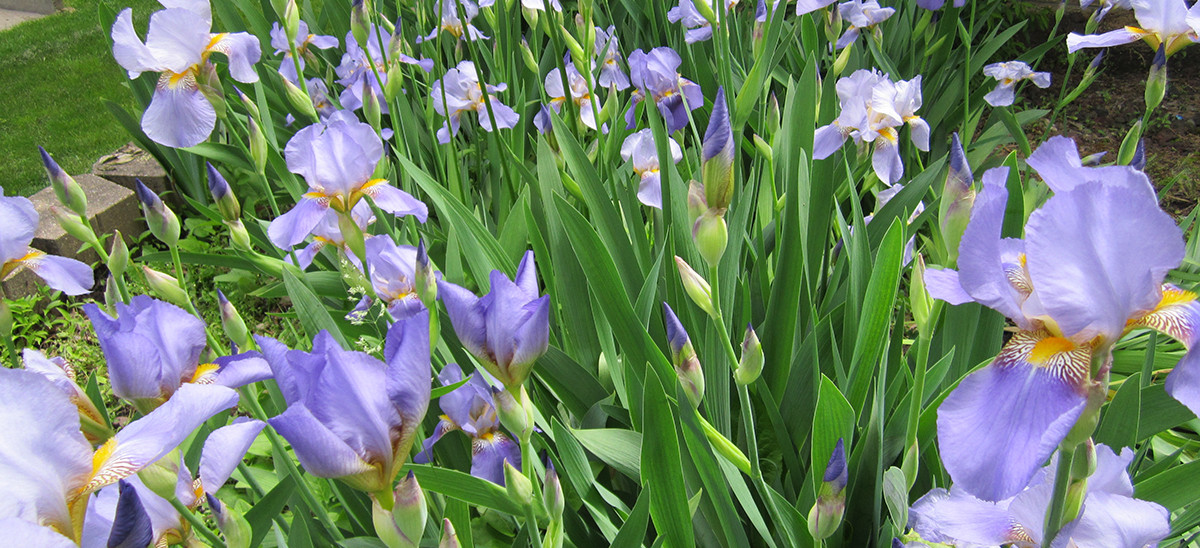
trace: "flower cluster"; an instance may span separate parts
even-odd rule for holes
[[[915,112],[922,107],[921,76],[905,81],[892,82],[888,76],[877,71],[859,70],[849,76],[838,80],[836,87],[842,112],[831,124],[817,128],[814,140],[813,158],[825,159],[839,149],[848,137],[860,145],[874,143],[872,163],[876,175],[888,186],[902,179],[904,171],[899,148],[899,127],[909,125],[911,142],[920,150],[929,150],[929,125]]]

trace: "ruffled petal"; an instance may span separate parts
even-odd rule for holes
[[[1013,104],[1015,98],[1013,85],[1005,85],[1001,83],[996,86],[993,90],[984,96],[984,100],[991,106],[996,107],[1009,106]]]
[[[261,46],[258,39],[248,32],[214,34],[215,41],[209,46],[210,50],[225,54],[228,58],[230,75],[237,81],[245,83],[253,83],[258,81],[259,77],[253,66],[261,58]],[[283,63],[284,66],[291,66],[294,74],[294,63]]]
[[[975,301],[1000,312],[1024,329],[1032,327],[1021,311],[1022,294],[1013,285],[1006,272],[1004,246],[1004,241],[1001,237],[1008,192],[1005,185],[1008,175],[1008,167],[990,169],[983,175],[983,189],[975,201],[968,224],[962,236],[959,251],[959,278],[963,288]]]
[[[165,73],[154,90],[150,103],[142,117],[141,125],[147,136],[156,142],[172,148],[184,148],[194,146],[206,140],[215,127],[216,113],[212,105],[197,86],[194,75],[190,73],[177,79]]]
[[[113,55],[118,64],[127,71],[129,78],[136,78],[143,72],[157,72],[163,70],[163,68],[152,52],[137,35],[132,22],[132,8],[126,8],[118,14],[110,34],[113,41]]]
[[[408,193],[391,185],[384,181],[365,188],[364,193],[371,198],[380,209],[398,216],[412,215],[422,224],[428,219],[428,206]]]
[[[981,500],[956,487],[949,491],[936,488],[920,498],[912,507],[909,514],[909,526],[919,533],[922,539],[929,542],[975,546],[994,546],[1006,544],[1028,536],[1019,524],[1014,523],[1013,518],[1004,505]]]
[[[153,13],[150,18],[145,46],[153,55],[157,62],[159,69],[179,74],[200,63],[202,54],[210,40],[210,25],[197,24],[197,14],[191,10],[180,8],[169,8]]]

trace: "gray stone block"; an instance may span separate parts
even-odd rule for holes
[[[63,5],[62,0],[0,0],[0,9],[45,14],[50,14],[62,9]]]
[[[151,154],[131,144],[127,144],[113,153],[102,157],[94,164],[92,170],[93,174],[118,184],[131,190],[136,190],[136,181],[140,179],[147,187],[161,196],[168,190],[173,190],[165,170]]]

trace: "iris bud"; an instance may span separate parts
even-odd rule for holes
[[[543,502],[550,517],[553,520],[560,519],[565,508],[565,502],[559,477],[551,461],[547,460],[545,479],[543,487]]]
[[[694,303],[707,313],[710,317],[716,317],[715,309],[713,305],[711,293],[711,288],[707,281],[702,277],[681,258],[676,255],[675,259],[682,283],[686,292]]]
[[[147,283],[155,294],[161,299],[181,307],[185,308],[189,305],[190,300],[186,292],[181,288],[177,279],[169,275],[155,270],[143,265],[143,270]]]
[[[227,113],[227,104],[224,95],[222,85],[214,64],[210,63],[202,63],[196,74],[196,82],[199,90],[212,105],[218,118],[224,120]]]
[[[451,521],[447,518],[443,518],[443,535],[441,540],[439,543],[439,548],[459,548],[460,544],[455,530]]]
[[[539,66],[534,56],[526,39],[523,36],[520,43],[520,51],[523,63],[530,72],[535,73],[539,73]]]
[[[585,54],[581,45],[568,30],[560,25],[559,27],[566,45],[576,66],[580,67],[584,67],[589,59]]]
[[[267,161],[267,145],[266,138],[261,128],[254,118],[250,117],[248,120],[248,139],[251,158],[254,163],[256,171],[260,174],[265,173],[265,168]]]
[[[729,114],[723,88],[719,88],[715,99],[711,118],[703,140],[701,157],[702,183],[704,187],[706,202],[710,208],[723,212],[730,204],[733,192],[733,176],[734,142]]]
[[[123,302],[118,292],[115,279],[111,273],[110,273],[106,281],[104,292],[104,303],[110,308],[115,308],[116,304]]]
[[[233,88],[241,101],[249,116],[249,118],[252,118],[256,120],[261,119],[261,113],[256,103],[251,99],[235,85]]]
[[[87,197],[77,182],[63,170],[43,148],[39,146],[39,150],[52,187],[59,202],[80,216],[86,216]]]
[[[703,398],[705,390],[705,380],[701,365],[688,335],[672,309],[664,302],[663,304],[667,335],[671,356],[671,362],[674,367],[680,383],[689,401],[694,407],[698,406]]]
[[[223,292],[218,289],[217,294],[222,326],[228,338],[241,348],[252,348],[252,341],[248,330],[244,321],[234,306],[229,301],[226,297]]]
[[[493,397],[496,404],[497,413],[503,426],[507,429],[523,438],[531,432],[534,421],[532,414],[532,404],[524,387],[520,386],[519,394],[515,395],[506,389],[494,389]]]
[[[748,385],[754,382],[760,375],[765,361],[764,353],[761,343],[752,326],[748,323],[742,345],[742,354],[737,368],[734,373],[735,381],[741,385]]]
[[[375,129],[377,133],[381,131],[381,124],[382,110],[379,98],[376,94],[372,86],[364,79],[363,84],[363,114],[369,124]]]
[[[532,495],[533,489],[530,480],[509,462],[505,459],[504,464],[504,471],[505,485],[509,498],[513,500],[522,506],[528,506],[532,501]]]
[[[172,210],[162,201],[160,197],[148,188],[141,181],[137,180],[136,193],[141,203],[144,216],[152,234],[169,247],[176,247],[180,234],[180,223],[178,218]]]
[[[723,216],[710,209],[697,220],[693,228],[693,237],[698,250],[708,265],[713,268],[718,264],[726,248],[728,237],[726,223]]]
[[[818,494],[817,499],[808,516],[808,529],[814,539],[822,540],[832,535],[841,524],[845,509],[845,498],[844,489],[848,479],[844,444],[844,440],[839,438],[828,462]]]
[[[1145,100],[1147,108],[1147,113],[1153,111],[1161,102],[1165,95],[1167,83],[1167,63],[1165,49],[1165,44],[1160,44],[1148,76],[1145,93]]]
[[[223,218],[227,221],[235,220],[240,218],[240,205],[230,186],[226,180],[211,163],[207,163],[208,179],[208,184],[210,192]]]
[[[425,497],[413,473],[409,472],[408,476],[399,482],[394,491],[390,491],[383,494],[384,501],[372,495],[373,507],[373,520],[377,536],[390,548],[415,548],[419,545],[424,532],[424,525],[428,515]],[[390,511],[384,507],[384,503],[391,507]]]
[[[250,548],[252,539],[252,531],[248,522],[240,512],[223,504],[212,495],[206,495],[208,503],[219,529],[224,537],[227,548]]]
[[[934,301],[927,291],[924,284],[924,273],[926,268],[923,255],[918,254],[916,262],[912,270],[912,275],[910,285],[910,303],[913,316],[919,333],[926,335],[931,334],[930,327],[930,321],[933,314]]]
[[[81,217],[71,212],[69,212],[55,205],[50,208],[51,213],[62,228],[70,235],[81,241],[95,245],[99,242],[93,230],[82,222]]]
[[[847,65],[853,49],[853,44],[841,49],[841,52],[834,61],[831,72],[832,76],[836,78],[844,71]]]
[[[181,456],[179,449],[175,449],[157,461],[139,471],[138,476],[145,486],[159,496],[170,501],[176,498],[175,490],[179,480]]]
[[[354,0],[351,7],[350,20],[351,31],[357,43],[365,50],[367,49],[369,36],[369,13],[370,7],[367,0]]]
[[[968,222],[975,198],[975,193],[972,189],[973,176],[958,135],[953,133],[949,154],[949,169],[940,203],[939,218],[948,256],[952,259],[957,257],[960,240]]]
[[[123,237],[119,231],[114,231],[112,244],[107,263],[110,272],[115,276],[123,275],[127,270],[129,259],[129,250],[123,239]]]
[[[318,117],[311,100],[306,91],[296,85],[286,78],[282,78],[287,98],[294,109],[305,116],[310,120],[316,120]]]
[[[249,235],[244,225],[240,219],[225,223],[229,230],[231,242],[234,248],[243,251],[251,251],[251,245]]]
[[[687,204],[690,222],[694,223],[708,210],[708,206],[705,195],[705,190],[703,186],[695,180],[690,180],[687,199]]]
[[[414,278],[416,291],[421,300],[428,308],[431,303],[437,299],[437,280],[428,256],[428,252],[423,239],[420,239],[417,246],[416,265]]]
[[[283,19],[284,27],[290,42],[294,43],[302,38],[298,36],[300,16],[298,7],[295,0],[288,0],[284,9]]]

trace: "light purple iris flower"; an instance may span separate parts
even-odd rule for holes
[[[1132,9],[1132,0],[1100,0],[1100,6],[1094,15],[1094,19],[1098,24],[1112,8],[1117,8],[1128,10]],[[1080,0],[1080,9],[1085,8],[1092,4],[1094,0]]]
[[[945,4],[946,0],[917,0],[918,6],[928,10],[936,10],[942,8]],[[965,5],[966,0],[953,0],[952,6],[959,9]]]
[[[307,246],[295,253],[295,264],[303,269],[307,268],[321,250],[330,247],[334,248],[356,268],[363,272],[363,265],[358,256],[347,248],[345,238],[339,224],[339,212],[329,209],[324,214],[320,221],[311,232],[312,240]],[[351,219],[360,230],[364,230],[376,220],[372,210],[367,202],[361,201],[351,209]],[[286,259],[291,263],[291,256]]]
[[[884,8],[874,0],[852,0],[838,5],[839,16],[848,24],[846,30],[836,43],[836,48],[840,49],[852,44],[863,30],[873,29],[878,24],[891,17],[895,12],[894,8]]]
[[[367,261],[370,268],[370,281],[377,296],[386,303],[389,312],[396,321],[406,319],[425,309],[416,291],[416,277],[417,247],[397,245],[389,235],[378,235],[367,239],[365,244]]]
[[[1144,40],[1156,51],[1160,45],[1165,45],[1165,52],[1168,56],[1188,45],[1200,40],[1197,33],[1200,32],[1200,5],[1194,5],[1189,8],[1186,0],[1131,0],[1131,4],[1140,27],[1127,26],[1098,35],[1081,35],[1073,32],[1067,36],[1068,51],[1073,52],[1085,48],[1108,47]]]
[[[211,33],[212,17],[208,0],[171,0],[163,3],[167,8],[151,15],[147,37],[144,44],[133,29],[131,8],[121,11],[112,27],[113,53],[116,60],[127,71],[130,78],[136,78],[143,72],[157,72],[160,76],[150,103],[142,117],[141,126],[150,139],[165,146],[178,148],[193,146],[205,141],[215,126],[216,112],[202,91],[200,79],[208,79],[204,74],[211,54],[218,51],[228,57],[230,74],[235,80],[245,83],[258,82],[258,76],[253,67],[262,54],[258,39],[249,33]]]
[[[491,115],[495,115],[495,125],[500,128],[514,128],[519,121],[518,113],[503,103],[493,94],[507,89],[507,84],[486,85],[487,99],[485,103],[484,94],[475,65],[470,61],[462,61],[456,67],[449,69],[443,77],[432,84],[430,93],[434,111],[448,119],[437,132],[438,141],[443,144],[448,143],[453,135],[457,135],[461,122],[461,116],[466,112],[476,112],[480,126],[487,131],[493,131]],[[490,102],[491,109],[490,115],[487,106]]]
[[[489,38],[471,24],[471,20],[478,14],[479,8],[472,0],[434,0],[440,19],[439,27],[435,28],[426,36],[417,38],[418,43],[436,38],[441,31],[446,31],[457,39],[466,39],[470,41]],[[459,10],[461,6],[465,21],[460,16]]]
[[[470,438],[472,447],[471,475],[499,484],[504,485],[504,466],[505,460],[519,469],[521,465],[520,449],[516,442],[501,430],[494,393],[502,388],[490,382],[483,372],[475,371],[465,384],[438,398],[443,414],[432,436],[423,441],[423,449],[413,460],[418,463],[429,463],[432,459],[431,449],[445,434],[459,429]],[[444,387],[463,381],[463,373],[457,364],[452,363],[447,365],[437,377]]]
[[[377,97],[384,97],[384,85],[386,85],[388,68],[381,50],[381,43],[385,48],[393,39],[393,35],[382,25],[371,26],[367,39],[367,47],[365,51],[354,37],[353,32],[348,32],[345,38],[346,52],[335,71],[338,78],[335,82],[345,87],[339,98],[344,109],[357,110],[363,106],[365,89],[370,88]],[[390,61],[418,66],[426,72],[432,70],[434,63],[432,59],[417,59],[399,52]],[[389,113],[387,102],[381,101],[381,113]]]
[[[47,254],[30,246],[38,226],[39,216],[32,202],[27,198],[19,196],[4,196],[0,187],[0,281],[5,278],[21,265],[28,268],[40,277],[53,289],[72,295],[81,295],[89,292],[94,282],[92,269],[88,265],[76,260]]]
[[[872,166],[879,179],[889,186],[900,180],[904,174],[899,148],[899,127],[906,124],[910,127],[910,138],[919,150],[929,150],[929,126],[916,112],[922,106],[921,75],[907,81],[893,82],[885,75],[877,71],[859,70],[849,76],[838,80],[836,87],[842,112],[832,123],[817,129],[814,138],[813,158],[825,159],[839,149],[849,137],[859,144],[874,143]]]
[[[294,40],[297,51],[300,55],[299,60],[300,69],[303,70],[306,64],[306,58],[312,58],[309,47],[320,49],[329,49],[339,46],[338,38],[332,36],[311,34],[305,21],[299,20],[297,35]],[[275,50],[274,54],[282,54],[283,58],[279,68],[280,75],[294,83],[299,82],[285,30],[275,21],[270,32],[271,45]]]
[[[105,356],[113,394],[134,404],[144,411],[154,408],[166,401],[184,384],[216,384],[235,388],[270,377],[270,370],[258,354],[251,352],[220,358],[209,364],[199,364],[200,355],[206,345],[205,323],[177,306],[139,294],[128,304],[116,304],[117,317],[111,317],[94,304],[86,304],[84,309],[93,325],[101,348]]]
[[[491,291],[483,297],[478,297],[465,288],[443,280],[438,280],[438,291],[444,303],[455,332],[465,348],[482,363],[486,370],[511,390],[515,390],[523,384],[535,362],[548,348],[549,326],[549,295],[538,297],[537,275],[533,252],[527,252],[519,265],[515,280],[509,280],[500,270],[492,270],[490,277]]]
[[[1194,294],[1162,283],[1167,272],[1181,262],[1185,251],[1180,229],[1158,206],[1155,193],[1144,173],[1125,166],[1083,168],[1073,140],[1057,136],[1044,143],[1027,161],[1056,194],[1029,217],[1024,240],[1000,237],[1007,198],[1007,167],[987,171],[959,247],[958,271],[927,269],[925,283],[930,295],[955,305],[975,301],[1001,312],[1019,327],[992,363],[964,378],[938,409],[938,437],[944,464],[957,484],[978,498],[995,501],[1011,497],[1022,489],[1068,433],[1084,411],[1090,395],[1101,389],[1111,363],[1110,347],[1129,330],[1141,327],[1157,328],[1193,349],[1200,324],[1200,307]],[[1200,353],[1188,352],[1167,379],[1167,392],[1194,411],[1200,411]],[[1093,375],[1093,359],[1102,364]]]
[[[635,174],[639,175],[638,198],[645,205],[661,209],[662,205],[661,177],[659,159],[652,130],[644,129],[628,136],[623,143],[621,149],[621,157],[625,160],[631,162]],[[672,159],[676,164],[682,160],[682,151],[678,143],[668,136],[669,146]]]
[[[625,116],[628,129],[633,129],[636,125],[634,118],[638,103],[649,98],[656,104],[665,121],[669,133],[673,133],[687,125],[689,111],[702,107],[705,101],[700,86],[689,80],[682,78],[677,71],[682,61],[677,52],[667,47],[658,47],[647,53],[640,49],[633,52],[629,58],[631,80],[636,89],[633,94],[632,103]]]
[[[343,350],[328,332],[322,331],[314,339],[312,351],[291,350],[274,339],[263,337],[256,338],[273,371],[287,405],[285,412],[268,421],[291,445],[296,456],[308,472],[317,477],[338,478],[351,487],[372,493],[390,491],[395,475],[406,461],[420,422],[425,415],[431,395],[430,377],[429,312],[421,312],[392,325],[386,336],[383,362],[365,353]]]
[[[685,35],[685,43],[692,43],[710,40],[713,31],[712,23],[704,17],[696,6],[695,1],[705,2],[710,10],[715,10],[716,0],[679,0],[678,5],[668,11],[668,22],[680,22],[686,30]],[[726,7],[729,14],[737,6],[739,0],[726,0]]]
[[[1056,457],[1050,465],[1039,469],[1027,485],[1014,496],[995,502],[983,501],[956,485],[948,489],[934,489],[917,501],[910,510],[909,525],[919,538],[914,545],[995,546],[1037,547],[1043,543],[1045,517],[1053,493]],[[1170,533],[1169,512],[1158,504],[1134,498],[1134,489],[1126,469],[1134,458],[1134,452],[1126,447],[1119,455],[1105,445],[1096,445],[1096,470],[1088,479],[1081,514],[1066,524],[1050,546],[1057,547],[1134,547],[1155,546]]]
[[[529,10],[540,11],[544,11],[546,2],[548,2],[552,10],[559,12],[563,11],[559,0],[521,0],[522,7]],[[495,0],[480,0],[479,5],[481,7],[491,7],[495,2]]]
[[[1029,80],[1036,86],[1043,89],[1049,87],[1051,80],[1050,72],[1034,72],[1028,64],[1020,61],[1009,61],[990,64],[983,68],[983,74],[996,79],[998,83],[995,89],[985,95],[984,100],[990,105],[995,107],[1012,105],[1014,101],[1014,89],[1016,84],[1022,80]]]
[[[74,369],[64,358],[58,357],[48,358],[42,352],[35,349],[25,348],[22,353],[22,360],[25,369],[43,375],[64,393],[78,408],[81,422],[88,421],[97,429],[107,430],[106,421],[96,406],[77,383]],[[85,434],[91,442],[97,443],[103,441],[85,429]]]
[[[230,477],[266,424],[262,421],[240,417],[231,424],[217,429],[210,433],[204,443],[201,455],[199,478],[202,491],[209,495],[215,495]],[[191,483],[189,474],[189,488]]]
[[[606,30],[595,26],[595,43],[594,48],[596,57],[599,61],[600,71],[598,79],[600,86],[617,90],[627,89],[630,85],[630,79],[624,72],[620,65],[622,58],[619,47],[618,39],[615,34],[615,26],[610,25]]]
[[[575,105],[580,114],[581,121],[589,128],[597,129],[597,123],[593,106],[590,88],[594,87],[585,78],[570,60],[569,56],[565,63],[570,95],[570,99]],[[555,68],[548,72],[544,80],[544,88],[550,99],[548,106],[544,106],[534,119],[534,125],[542,133],[549,131],[551,124],[548,109],[552,109],[557,113],[561,113],[562,106],[568,98],[563,86],[560,68]]]
[[[831,5],[835,3],[838,0],[797,0],[796,15],[802,15],[813,12]]]
[[[428,214],[427,206],[407,193],[389,184],[387,180],[371,178],[383,153],[382,141],[371,126],[360,121],[349,111],[338,111],[323,123],[314,124],[297,132],[287,144],[284,154],[289,170],[304,177],[310,189],[291,210],[272,221],[267,229],[271,242],[283,249],[289,249],[303,241],[322,221],[330,209],[346,215],[365,197],[370,197],[381,210],[400,216],[412,215],[424,223]]]
[[[0,520],[18,520],[48,528],[79,543],[92,493],[101,488],[128,478],[167,455],[205,421],[219,412],[237,405],[238,395],[231,388],[190,384],[181,389],[161,407],[130,423],[95,451],[80,431],[79,413],[66,394],[40,374],[22,370],[0,369],[0,419],[5,426],[0,432],[0,446],[5,449],[6,458],[0,460],[0,501]]]

